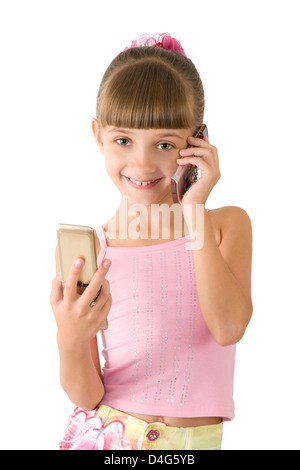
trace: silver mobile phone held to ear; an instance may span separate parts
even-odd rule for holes
[[[76,258],[80,257],[84,258],[85,263],[80,274],[80,278],[77,284],[77,292],[81,295],[87,287],[97,268],[97,260],[96,253],[94,232],[93,228],[87,226],[64,224],[57,224],[57,234],[58,248],[60,264],[62,284],[64,289],[66,280],[72,265]],[[101,329],[107,329],[107,321],[105,321],[101,327]]]
[[[179,166],[174,174],[171,179],[171,189],[172,197],[174,202],[181,202],[182,198],[184,194],[198,179],[198,168],[194,165],[189,164],[184,166]],[[208,137],[208,133],[207,126],[203,123],[194,135],[195,138],[203,139],[204,135]],[[187,148],[191,147],[189,144]]]

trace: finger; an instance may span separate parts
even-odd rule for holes
[[[180,155],[183,157],[195,156],[204,157],[209,157],[212,153],[211,149],[207,148],[193,147],[188,147],[190,148],[180,150]]]
[[[90,307],[93,307],[93,311],[100,310],[104,307],[107,301],[110,294],[110,287],[109,282],[105,279],[104,279],[101,284],[100,288],[96,294],[95,296],[95,293],[91,294],[89,290],[84,297],[83,295],[79,300],[79,301],[82,305],[84,310],[85,310],[87,314],[90,309]]]
[[[212,165],[211,165],[203,159],[202,158],[192,157],[187,157],[177,160],[177,162],[180,166],[184,166],[190,164],[194,166],[195,166],[201,170],[201,175],[203,171],[207,172],[208,171],[212,171]]]
[[[176,161],[180,164],[186,164],[182,162],[182,160],[184,161],[187,157],[191,158],[200,157],[200,159],[205,161],[213,165],[213,166],[218,164],[218,153],[211,148],[206,148],[192,147],[190,148],[181,150],[180,153],[183,158],[182,158]],[[197,165],[198,164],[194,161],[189,162],[195,165]]]
[[[199,168],[201,168],[201,164],[203,164],[203,162],[207,160],[202,157],[196,156],[187,156],[177,160],[178,165],[180,166],[184,166],[190,164]]]
[[[207,148],[209,148],[211,144],[209,142],[207,137],[206,136],[202,139],[200,138],[196,138],[192,136],[189,136],[187,140],[189,144],[193,146],[197,146]]]
[[[54,308],[55,308],[58,303],[63,300],[63,290],[61,281],[61,277],[59,274],[53,279],[52,283],[52,287],[50,295],[50,303],[53,309]]]
[[[80,303],[88,303],[90,304],[97,296],[101,287],[101,285],[103,285],[105,277],[110,267],[111,263],[111,261],[107,259],[105,259],[101,264],[98,269],[93,276],[90,282],[88,287],[85,290],[81,297]],[[101,291],[100,298],[101,298],[102,293]]]
[[[85,261],[82,257],[78,257],[73,263],[65,283],[64,294],[65,299],[68,300],[72,300],[70,301],[77,299],[78,295],[77,290],[77,284],[79,280],[81,271],[82,271]]]
[[[98,323],[97,327],[98,329],[98,331],[102,329],[106,329],[108,325],[107,318],[111,309],[112,303],[112,298],[111,294],[109,294],[106,302],[101,310],[101,315],[99,315]]]

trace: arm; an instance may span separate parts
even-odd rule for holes
[[[218,247],[214,234],[210,215],[204,210],[204,243],[201,249],[192,251],[194,260],[196,283],[200,306],[207,325],[217,343],[224,346],[236,343],[242,338],[252,315],[251,284],[252,233],[250,220],[245,211],[236,207],[228,207],[219,210],[221,214],[221,243]],[[185,219],[189,226],[191,221]]]
[[[81,408],[87,410],[95,409],[102,399],[104,395],[104,387],[100,376],[94,364],[90,348],[88,344],[72,349],[64,348],[64,346],[58,342],[60,361],[60,380],[62,387],[67,394],[72,403]]]
[[[221,235],[221,242],[219,246],[216,242],[211,221],[211,216],[204,209],[204,226],[198,224],[196,213],[197,205],[205,205],[208,196],[220,177],[218,150],[210,144],[207,137],[200,139],[189,137],[188,142],[193,146],[180,151],[182,158],[176,161],[180,165],[195,164],[201,172],[201,178],[185,193],[181,202],[184,218],[191,236],[199,231],[204,231],[204,242],[201,249],[196,246],[193,250],[195,273],[199,301],[205,321],[217,343],[224,346],[236,343],[241,339],[250,320],[252,315],[251,286],[252,228],[250,220],[245,211],[236,207],[230,207],[219,209],[219,215]],[[198,234],[198,239],[202,238]]]
[[[112,300],[109,289],[109,283],[104,277],[108,269],[101,265],[93,277],[88,287],[80,297],[76,288],[82,266],[78,266],[74,263],[65,285],[65,292],[63,293],[60,276],[58,274],[53,281],[50,300],[58,327],[57,338],[60,360],[60,378],[62,386],[72,402],[77,406],[87,410],[94,409],[99,403],[104,395],[104,391],[97,348],[97,341],[96,336],[110,309]],[[103,288],[95,306],[91,308],[90,303],[96,296],[102,284]],[[59,272],[59,264],[56,254],[57,266],[57,272]]]

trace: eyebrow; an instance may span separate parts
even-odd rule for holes
[[[158,135],[160,138],[175,137],[182,139],[182,136],[176,133],[173,133],[172,132],[168,133],[158,134]]]
[[[129,129],[117,128],[113,128],[107,131],[110,133],[113,132],[117,132],[128,133],[133,132]]]
[[[176,133],[172,132],[167,132],[169,133],[157,133],[158,137],[163,138],[172,137],[176,137],[180,139],[182,139],[182,136]],[[128,133],[133,133],[134,131],[134,129],[129,129],[117,128],[113,128],[108,131],[109,132],[115,132]]]

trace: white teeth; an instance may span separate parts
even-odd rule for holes
[[[156,180],[154,180],[146,182],[141,182],[134,180],[130,178],[129,178],[131,181],[140,186],[142,185],[145,186],[149,184],[150,184]]]

